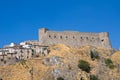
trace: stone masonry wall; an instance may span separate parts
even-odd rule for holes
[[[108,33],[107,32],[97,33],[87,33],[83,32],[71,31],[64,31],[60,32],[56,31],[50,31],[47,29],[43,28],[39,30],[39,41],[40,45],[49,45],[60,44],[64,44],[70,46],[78,47],[79,46],[84,46],[88,45],[98,47],[111,48],[111,46]]]

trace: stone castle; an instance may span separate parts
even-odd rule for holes
[[[65,44],[65,45],[77,47],[89,45],[90,46],[100,47],[105,48],[112,48],[110,42],[108,32],[94,33],[79,32],[75,31],[58,31],[60,32],[56,31],[49,31],[49,30],[45,28],[41,28],[40,30],[39,28],[39,44],[42,45],[48,45],[61,44]]]
[[[59,32],[57,31],[49,31],[48,29],[44,28],[43,28],[39,30],[39,41],[37,40],[31,40],[22,42],[18,44],[11,43],[10,45],[6,45],[2,48],[0,48],[0,65],[6,65],[13,64],[19,61],[28,59],[33,58],[39,56],[44,56],[48,55],[50,51],[49,49],[49,45],[60,44],[64,44],[68,46],[78,47],[90,45],[89,46],[101,47],[104,48],[112,49],[112,46],[111,48],[109,37],[107,32],[97,33],[89,33],[73,31],[62,31],[64,32],[60,31]]]

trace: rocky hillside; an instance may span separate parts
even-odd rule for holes
[[[70,47],[61,44],[57,44],[59,45],[50,46],[50,51],[49,55],[36,58],[28,60],[24,60],[20,62],[13,65],[5,66],[1,66],[0,69],[0,76],[1,80],[120,80],[120,51],[117,51],[105,49],[92,47],[88,46],[76,48]]]

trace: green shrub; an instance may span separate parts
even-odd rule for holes
[[[99,80],[97,76],[93,75],[90,75],[90,80]]]
[[[113,63],[111,59],[105,59],[105,63],[107,67],[108,66],[110,69],[114,69],[115,65],[114,67]]]
[[[92,50],[90,53],[90,56],[93,61],[94,59],[94,55]]]
[[[60,77],[58,77],[57,80],[64,80],[64,78]]]
[[[81,76],[80,80],[84,80],[83,76],[82,78]]]
[[[99,59],[100,57],[98,53],[94,51],[95,52],[91,51],[90,54],[90,56],[92,60]]]
[[[79,60],[78,67],[82,70],[88,73],[90,72],[90,65],[87,61],[81,60]]]

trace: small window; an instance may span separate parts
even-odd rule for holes
[[[50,38],[51,38],[50,34],[49,37]]]
[[[59,37],[62,39],[62,36]]]
[[[6,64],[6,60],[5,59],[4,64]]]
[[[53,37],[56,38],[56,36]]]
[[[73,38],[74,39],[75,39],[74,35]]]
[[[4,59],[1,59],[1,61],[4,61]]]
[[[81,39],[83,39],[82,36]]]
[[[68,36],[65,37],[68,38]]]
[[[85,38],[88,40],[88,37]]]
[[[23,53],[23,50],[19,51],[22,53]],[[12,54],[11,53],[11,55],[12,55]]]
[[[100,40],[103,42],[104,40],[105,39]]]
[[[8,57],[8,59],[11,59],[11,57]]]

